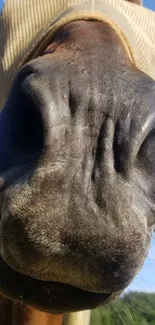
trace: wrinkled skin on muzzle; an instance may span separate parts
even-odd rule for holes
[[[94,308],[115,297],[123,291],[140,269],[147,255],[151,237],[155,223],[154,211],[155,153],[155,82],[131,64],[122,44],[114,31],[104,23],[79,21],[68,24],[59,31],[46,49],[36,58],[26,63],[17,75],[6,103],[0,115],[0,205],[1,209],[0,222],[0,294],[40,309],[56,313]]]

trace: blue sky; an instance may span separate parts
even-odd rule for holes
[[[155,11],[155,1],[153,0],[143,0],[143,2],[144,6],[149,8]]]
[[[133,281],[133,282],[126,290],[126,292],[129,292],[131,290],[138,291],[151,292],[155,292],[155,235],[153,236],[152,245],[149,252],[148,257],[146,260],[142,269]]]
[[[135,279],[134,280],[132,284],[127,288],[127,292],[131,290],[151,292],[151,291],[155,292],[155,235],[154,238],[152,241],[152,247],[151,247],[149,255],[142,269]],[[155,0],[144,0],[143,2],[145,7],[147,7],[155,11]],[[0,10],[4,1],[0,0]],[[20,0],[22,1],[24,0]]]

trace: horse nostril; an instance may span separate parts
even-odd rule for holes
[[[116,123],[114,140],[113,149],[114,153],[115,169],[117,173],[121,173],[127,180],[129,178],[135,162],[137,156],[143,142],[149,133],[152,129],[154,124],[154,111],[152,112],[147,111],[146,115],[145,115],[140,119],[133,118],[130,113],[124,114],[126,116],[121,116]]]
[[[37,106],[34,102],[31,96],[29,98],[21,89],[21,85],[18,79],[14,84],[8,100],[5,105],[0,115],[0,150],[1,154],[0,161],[0,174],[2,174],[8,170],[23,164],[28,164],[35,160],[39,158],[43,148],[44,136],[43,123],[41,113]]]

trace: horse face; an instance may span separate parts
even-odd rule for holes
[[[154,211],[154,174],[155,170],[154,155],[155,150],[154,113],[155,85],[153,81],[130,63],[123,46],[113,30],[103,23],[78,21],[67,25],[57,33],[51,44],[35,59],[28,62],[19,72],[0,116],[0,183],[1,187],[0,202],[1,210],[0,233],[0,250],[1,254],[0,265],[0,291],[3,295],[40,309],[56,313],[94,308],[115,297],[129,284],[142,265],[147,254],[151,236],[155,224]]]

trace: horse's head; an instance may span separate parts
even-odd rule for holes
[[[1,186],[0,203],[1,210],[0,233],[0,292],[6,296],[37,308],[55,313],[82,310],[95,307],[115,297],[126,288],[141,267],[147,254],[152,231],[155,224],[154,211],[155,195],[154,197],[155,167],[154,156],[155,150],[154,111],[155,89],[154,81],[136,68],[129,59],[125,49],[116,33],[106,24],[93,21],[74,21],[59,30],[50,44],[34,60],[30,60],[18,73],[7,101],[0,116],[0,164]]]

